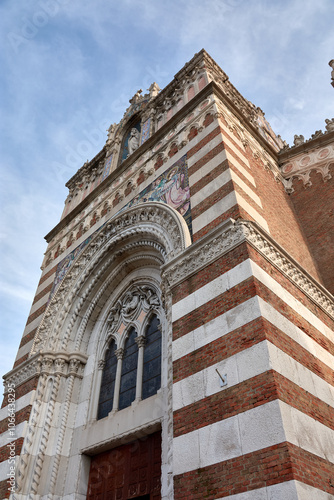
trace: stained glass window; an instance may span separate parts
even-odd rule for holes
[[[143,382],[142,389],[142,399],[145,399],[157,393],[158,390],[161,386],[161,333],[159,327],[159,321],[156,315],[154,315],[151,320],[147,328],[146,335],[146,342],[144,352]]]
[[[98,409],[98,419],[101,419],[107,416],[110,411],[112,410],[113,404],[114,389],[115,383],[117,364],[117,359],[115,355],[116,345],[113,339],[106,353],[105,358],[105,365],[103,370],[101,386]]]

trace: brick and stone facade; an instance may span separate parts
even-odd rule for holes
[[[0,498],[26,499],[55,500],[118,498],[166,499],[334,500],[334,333],[333,208],[334,122],[328,119],[325,133],[318,132],[308,141],[296,136],[294,147],[288,147],[274,134],[262,111],[241,96],[218,65],[204,50],[195,55],[162,91],[154,82],[145,96],[138,90],[119,124],[111,124],[105,147],[70,179],[62,218],[46,237],[48,244],[42,266],[42,273],[12,371],[5,375],[5,393],[0,415],[1,436],[0,459]],[[131,331],[137,336],[132,352],[137,352],[132,402],[118,409],[124,374],[126,343]],[[108,415],[99,419],[101,381],[108,390],[106,367],[109,349],[115,349],[113,391]],[[159,354],[148,357],[148,332],[153,318],[160,324],[153,335],[161,340]],[[141,387],[159,360],[158,388],[145,397]],[[15,415],[11,402],[15,394]]]

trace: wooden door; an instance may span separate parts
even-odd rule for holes
[[[151,435],[102,453],[92,458],[89,479],[87,498],[89,500],[128,500],[132,499],[143,500],[161,500],[161,496],[160,492],[161,488],[160,480],[161,472],[161,433],[159,432]]]

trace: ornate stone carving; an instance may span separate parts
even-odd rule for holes
[[[111,333],[117,330],[122,323],[126,324],[136,319],[143,310],[146,313],[153,308],[160,306],[160,301],[154,289],[148,286],[134,286],[129,290],[120,298],[115,306],[111,310],[107,319],[108,329],[108,333]]]
[[[325,127],[328,132],[330,132],[334,131],[334,118],[330,119],[332,120],[328,119],[325,119],[326,127]]]
[[[98,362],[98,370],[103,370],[105,366],[105,361],[104,359],[100,359]]]
[[[39,374],[41,367],[41,361],[39,355],[31,358],[22,364],[12,370],[6,375],[4,377],[4,384],[6,389],[7,384],[13,384],[17,387],[31,378]]]
[[[135,338],[135,342],[137,343],[138,348],[143,348],[145,346],[146,342],[146,338],[142,335],[140,336]]]
[[[225,253],[245,240],[243,228],[232,220],[223,224],[203,238],[200,242],[194,244],[186,250],[181,258],[175,259],[163,267],[165,268],[164,275],[170,286],[173,286],[198,271],[198,270]]]
[[[16,387],[27,381],[34,376],[42,374],[47,376],[57,374],[67,376],[74,371],[78,377],[82,376],[81,372],[87,360],[87,356],[79,352],[71,353],[63,352],[59,353],[55,352],[40,353],[29,359],[23,364],[9,372],[4,378],[4,384],[14,384]]]
[[[247,221],[240,221],[239,223],[244,229],[246,239],[291,281],[299,288],[314,302],[330,316],[334,319],[334,304],[332,295],[315,280],[304,272],[299,264],[292,260],[278,245],[274,240],[255,224]]]
[[[302,135],[294,135],[294,145],[297,146],[303,144],[305,141],[304,136]]]
[[[334,145],[330,144],[323,147],[311,150],[307,152],[304,151],[281,164],[281,170],[284,180],[284,184],[286,191],[290,193],[294,191],[293,184],[294,179],[301,179],[305,187],[309,187],[313,184],[310,179],[310,175],[313,170],[320,173],[324,181],[331,179],[330,167],[334,165]]]
[[[328,63],[331,68],[332,68],[331,75],[331,84],[334,88],[334,59],[333,59]]]
[[[135,245],[148,239],[148,244],[155,246],[162,254],[165,261],[177,254],[191,242],[189,232],[185,222],[178,213],[165,204],[157,202],[149,202],[131,208],[110,220],[92,240],[78,257],[77,261],[71,267],[50,302],[37,331],[31,351],[31,356],[42,348],[46,340],[49,345],[53,345],[61,330],[62,326],[75,297],[87,279],[90,278],[90,286],[87,293],[101,277],[102,269],[96,272],[96,268],[107,255],[111,256],[104,266],[109,267],[111,260],[115,259],[115,254],[110,254],[111,249],[117,248],[118,243],[122,242],[118,251],[124,252],[126,246],[124,242],[128,239],[137,238],[138,241],[130,245]],[[76,312],[71,321],[66,332],[62,334],[62,342],[57,348],[65,348],[68,337],[78,314],[84,302],[84,297],[77,301]],[[60,311],[57,302],[64,305]]]
[[[122,360],[124,355],[124,351],[125,352],[123,348],[117,348],[119,349],[115,350],[115,353],[117,360]]]
[[[150,98],[153,98],[157,96],[160,91],[161,90],[159,86],[156,82],[153,82],[150,86],[148,90],[150,94]]]

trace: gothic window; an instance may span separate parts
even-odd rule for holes
[[[161,386],[161,336],[160,323],[157,315],[160,305],[160,301],[154,290],[148,286],[137,286],[127,292],[110,311],[106,324],[107,332],[112,334],[113,338],[106,352],[104,360],[100,362],[103,367],[97,417],[101,419],[105,417],[113,410],[121,410],[128,407],[136,400],[144,400],[157,393]],[[119,339],[116,343],[115,337]],[[119,331],[123,332],[120,336]]]
[[[128,337],[126,341],[122,363],[122,369],[120,389],[119,402],[119,410],[128,407],[135,400],[136,394],[137,363],[138,357],[138,347],[135,340],[136,336],[136,332],[134,328],[132,328],[129,333]]]
[[[156,315],[154,315],[151,320],[147,328],[146,335],[146,341],[144,353],[143,379],[142,388],[142,399],[145,399],[157,393],[158,389],[161,387],[161,333],[159,327],[159,321]]]
[[[117,359],[115,353],[116,347],[115,342],[113,339],[106,353],[105,359],[105,363],[102,378],[100,394],[98,410],[98,419],[106,417],[113,408],[113,399],[115,382],[117,365]]]

